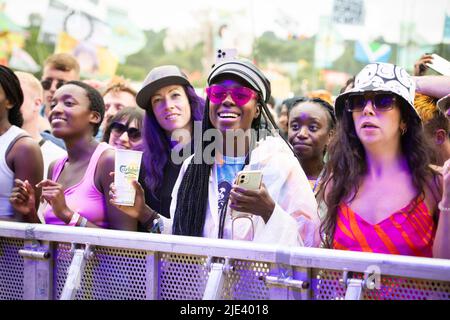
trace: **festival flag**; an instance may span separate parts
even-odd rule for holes
[[[382,44],[377,42],[368,43],[360,41],[355,41],[355,59],[360,62],[363,63],[384,62],[388,62],[391,56],[392,50],[391,46],[386,44]]]

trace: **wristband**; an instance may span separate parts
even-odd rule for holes
[[[88,221],[85,217],[81,217],[81,221],[79,227],[86,227]]]
[[[148,231],[151,233],[156,233],[160,234],[164,231],[164,227],[163,220],[162,221],[161,217],[159,217],[153,220],[153,227]]]
[[[79,213],[78,212],[74,212],[69,223],[67,224],[71,226],[76,226],[77,223],[80,217]]]
[[[146,230],[150,230],[151,229],[156,216],[158,215],[154,210],[150,208],[150,211],[151,213],[144,222],[141,223],[141,224]]]

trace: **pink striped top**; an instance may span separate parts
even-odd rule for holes
[[[436,224],[434,223],[432,214],[428,209],[422,197],[413,199],[410,204],[394,213],[382,221],[376,224],[369,223],[352,210],[347,204],[343,203],[338,207],[338,212],[336,229],[333,241],[333,249],[370,252],[413,256],[426,257],[432,257],[432,251],[433,243],[436,232]]]
[[[112,147],[105,143],[100,143],[92,155],[86,171],[83,177],[79,183],[66,189],[64,193],[67,206],[78,213],[92,223],[102,228],[109,228],[108,218],[107,220],[106,200],[101,192],[95,187],[94,177],[98,161],[103,152]],[[46,224],[61,225],[67,225],[54,214],[52,208],[49,204],[43,212]],[[52,179],[53,181],[57,181],[69,157],[64,157],[56,162],[53,168]]]

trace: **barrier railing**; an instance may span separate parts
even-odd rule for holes
[[[165,300],[204,299],[248,300],[283,299],[325,300],[337,299],[450,299],[450,260],[411,257],[320,249],[316,248],[284,247],[246,242],[117,231],[6,222],[0,222],[0,299],[161,299]]]

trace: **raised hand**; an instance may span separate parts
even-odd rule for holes
[[[64,191],[62,185],[58,183],[48,179],[47,179],[40,182],[36,187],[38,188],[42,188],[41,200],[45,200],[52,206],[53,212],[56,216],[67,224],[70,222],[73,212],[67,206],[65,198]]]
[[[109,189],[110,203],[120,210],[125,213],[132,218],[137,219],[141,222],[145,221],[150,217],[147,215],[151,214],[151,209],[146,205],[145,200],[145,195],[144,190],[138,181],[133,181],[132,184],[136,192],[134,206],[124,206],[116,203],[116,198],[117,190],[114,184],[115,183],[111,183]],[[114,172],[110,172],[110,176],[114,176]]]
[[[9,199],[12,206],[15,211],[20,214],[24,216],[28,216],[35,213],[36,209],[35,208],[35,193],[34,189],[28,181],[28,180],[23,181],[19,179],[15,179],[14,184],[11,195]]]
[[[415,63],[414,68],[414,76],[424,76],[428,68],[427,63],[431,63],[433,61],[433,57],[429,54],[425,54]]]

